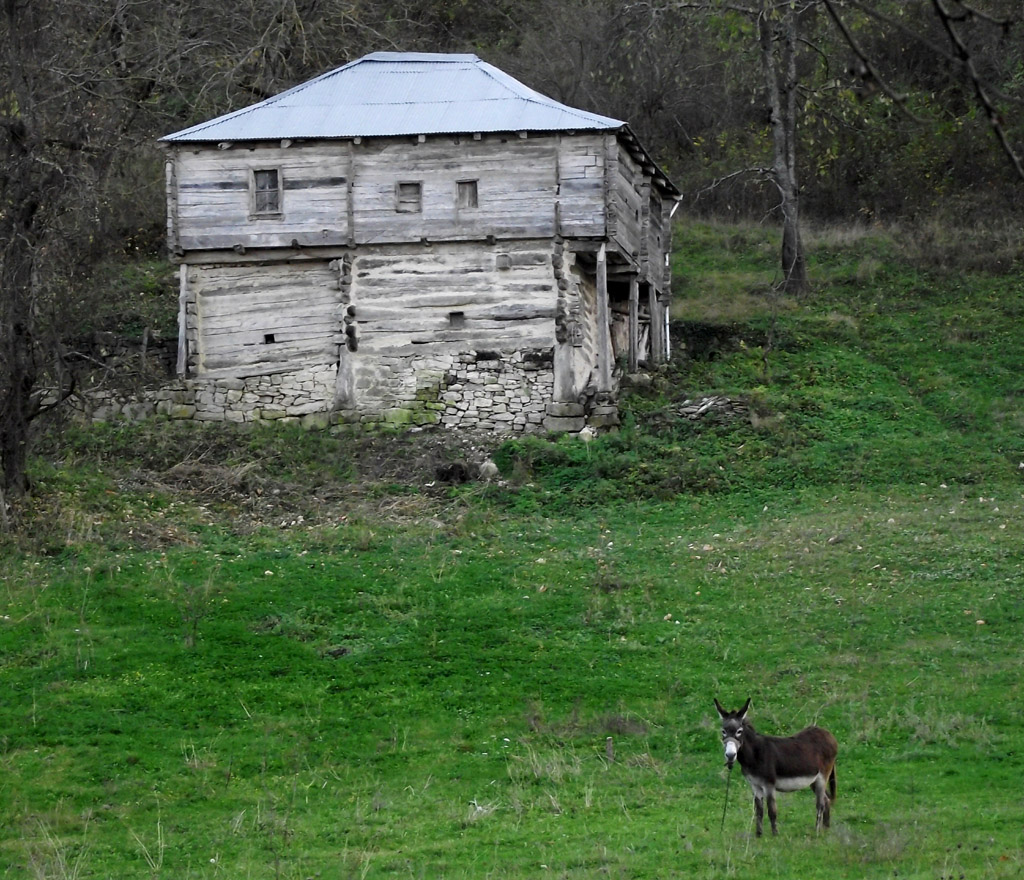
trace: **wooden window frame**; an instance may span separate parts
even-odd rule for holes
[[[460,211],[469,210],[477,210],[479,207],[479,183],[478,179],[464,179],[456,181],[456,190],[455,195],[456,209]],[[466,198],[464,203],[464,193],[471,193],[471,198]]]
[[[423,205],[423,185],[422,181],[416,180],[402,180],[395,183],[395,209],[396,213],[412,213],[410,214],[422,213]],[[408,196],[408,192],[403,193],[403,188],[416,187],[416,198],[414,204]]]
[[[280,219],[283,215],[283,173],[279,167],[260,167],[250,169],[250,219]],[[270,189],[258,189],[259,174],[273,173],[276,177],[276,188]],[[259,209],[260,195],[265,193],[276,193],[275,207]]]

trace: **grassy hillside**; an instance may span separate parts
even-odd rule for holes
[[[1020,275],[968,274],[913,256],[890,237],[823,234],[812,240],[816,293],[798,304],[771,295],[774,243],[761,229],[682,228],[676,266],[675,363],[630,394],[622,431],[593,441],[525,439],[492,449],[483,438],[377,437],[155,424],[72,431],[34,464],[37,493],[0,560],[0,761],[0,876],[49,878],[702,877],[1017,877],[1022,873],[1023,744],[1015,698],[1022,671],[1024,472],[1024,299]],[[841,744],[832,831],[816,837],[811,793],[780,797],[780,838],[753,839],[749,789],[737,771],[727,787],[712,696],[733,707],[753,697],[752,717],[762,732],[783,733],[813,721],[831,728]],[[501,484],[445,484],[437,468],[491,454],[502,468]],[[683,418],[683,401],[715,395],[734,401],[741,414]]]

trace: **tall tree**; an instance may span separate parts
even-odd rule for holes
[[[762,107],[762,117],[704,132],[701,143],[735,165],[718,176],[718,181],[749,179],[751,175],[771,183],[771,206],[782,222],[781,288],[797,294],[807,288],[807,273],[800,225],[809,183],[827,193],[833,165],[844,169],[846,176],[832,176],[831,210],[869,191],[895,208],[926,205],[940,200],[939,175],[946,190],[968,192],[980,176],[995,173],[990,157],[1003,153],[1013,175],[1023,180],[1020,140],[1023,128],[1007,110],[1021,106],[1024,91],[1019,74],[1024,58],[1024,15],[1017,0],[656,0],[646,7],[654,20],[669,10],[695,18],[719,49],[718,64],[724,71],[743,57],[749,70],[758,69],[758,83],[748,76],[746,102],[751,110]],[[984,119],[995,140],[969,163],[954,155],[971,156],[968,142],[977,151],[977,117]],[[730,101],[736,113],[742,94],[722,94],[723,116]],[[768,136],[760,142],[747,133],[761,126]],[[734,89],[742,85],[734,71],[726,82]]]
[[[736,2],[732,0],[697,0],[697,2],[672,2],[668,8],[702,16],[707,34],[715,32],[712,21],[721,17],[746,20],[746,27],[730,31],[727,41],[731,43],[737,34],[742,38],[753,37],[759,59],[760,73],[760,92],[766,105],[764,115],[770,135],[770,160],[768,164],[732,172],[736,174],[754,172],[771,183],[777,199],[773,204],[782,221],[781,277],[780,289],[796,295],[806,291],[808,285],[805,256],[800,227],[800,187],[798,157],[798,132],[802,89],[800,54],[807,49],[807,40],[801,31],[803,18],[813,10],[818,0],[752,0]]]
[[[781,3],[761,0],[759,7],[754,10],[765,86],[768,100],[772,148],[771,178],[779,194],[778,210],[782,218],[781,289],[788,293],[799,294],[805,292],[808,286],[806,263],[800,228],[800,188],[797,165],[798,79],[797,56],[801,39],[799,21],[808,4],[788,1]]]
[[[44,409],[43,399],[58,399],[70,393],[74,381],[61,343],[72,334],[83,312],[76,281],[100,245],[107,181],[127,145],[126,135],[136,124],[156,88],[153,59],[161,50],[151,21],[144,33],[140,13],[155,14],[159,7],[148,0],[96,2],[81,0],[4,0],[0,12],[0,83],[6,84],[0,95],[0,492],[4,518],[7,502],[27,489],[26,467],[32,422]]]

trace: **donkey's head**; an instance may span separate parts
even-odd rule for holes
[[[726,711],[715,697],[714,702],[722,721],[722,738],[727,765],[731,768],[736,759],[743,744],[744,728],[745,719],[751,703],[750,697],[739,711],[732,712]]]

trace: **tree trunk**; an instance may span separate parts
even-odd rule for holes
[[[6,502],[26,491],[28,485],[26,469],[33,394],[37,379],[35,364],[34,327],[38,310],[34,301],[34,258],[37,248],[36,224],[43,197],[38,183],[54,172],[33,157],[33,151],[39,151],[39,141],[32,125],[32,97],[25,85],[20,10],[14,3],[6,6],[0,48],[10,60],[12,76],[10,90],[0,105],[0,119],[3,135],[0,139],[0,340],[0,487]]]
[[[22,494],[28,487],[26,469],[30,423],[35,414],[33,393],[37,382],[36,355],[32,329],[33,311],[31,290],[32,280],[33,251],[31,221],[26,227],[24,211],[8,211],[0,223],[0,230],[4,243],[0,257],[0,285],[3,300],[0,304],[0,489],[8,500]]]
[[[4,497],[17,497],[28,489],[27,462],[30,423],[33,416],[32,408],[35,373],[31,363],[32,357],[31,342],[24,339],[25,329],[22,325],[4,331],[4,358],[7,362],[4,377],[4,386],[0,391],[0,494]]]
[[[781,288],[788,293],[801,294],[808,288],[805,259],[799,224],[799,187],[796,168],[797,82],[796,60],[799,22],[795,2],[778,3],[773,0],[763,0],[758,18],[758,31],[763,70],[769,101],[773,154],[772,174],[780,197],[779,209],[782,215],[783,233],[781,264],[783,279]]]

